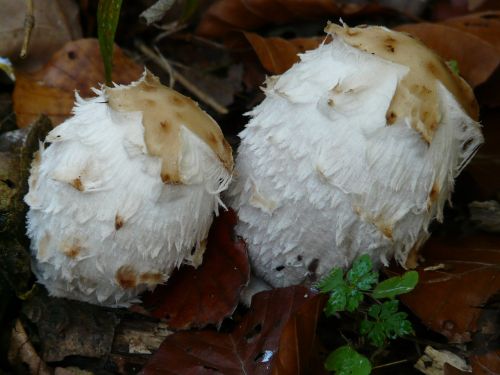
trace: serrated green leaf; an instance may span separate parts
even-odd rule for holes
[[[376,286],[372,294],[373,297],[378,299],[385,298],[393,298],[398,295],[402,294],[407,293],[414,289],[417,284],[419,279],[419,275],[417,271],[409,271],[400,276],[393,277],[383,281]]]
[[[380,305],[375,305],[371,306],[368,312],[368,317],[373,318],[373,320],[366,319],[362,321],[360,328],[360,333],[366,336],[372,344],[378,347],[382,347],[387,339],[393,339],[413,332],[411,324],[407,319],[407,314],[403,312],[398,312],[398,308],[399,302],[396,300],[389,300]]]
[[[334,371],[338,375],[366,375],[370,374],[372,368],[369,359],[360,354],[350,346],[346,345],[338,348],[329,355],[325,363],[325,368],[330,371]]]
[[[363,293],[356,289],[350,289],[349,293],[347,295],[346,304],[345,309],[350,312],[357,310],[361,302],[363,301],[364,297]]]
[[[348,291],[347,285],[344,284],[339,286],[332,292],[331,292],[328,300],[325,307],[324,311],[327,316],[331,316],[338,312],[346,310],[347,299],[347,295]]]
[[[112,82],[112,64],[114,40],[120,13],[122,0],[99,0],[97,16],[98,30],[98,36],[101,54],[103,61],[105,73],[106,85],[110,86]]]
[[[365,291],[371,289],[374,284],[378,281],[378,272],[373,271],[373,267],[371,259],[369,255],[365,254],[353,261],[352,268],[348,272],[346,278],[349,284],[357,288],[357,289]]]
[[[386,341],[387,337],[383,324],[365,319],[361,322],[360,329],[360,333],[368,338],[368,339],[374,346],[378,347],[382,347]]]
[[[342,269],[338,268],[334,268],[327,276],[316,284],[316,288],[317,288],[322,292],[327,293],[325,292],[330,292],[341,286],[345,285],[343,278],[343,273]]]

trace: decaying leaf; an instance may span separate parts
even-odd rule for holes
[[[80,38],[82,33],[79,21],[79,8],[75,0],[40,0],[34,1],[34,25],[28,50],[28,54],[26,60],[20,60],[19,55],[24,36],[24,25],[27,6],[25,1],[13,0],[0,0],[0,41],[0,56],[9,57],[19,67],[31,70],[39,68],[50,58],[51,54],[59,49],[68,41]]]
[[[446,364],[452,365],[453,367],[462,371],[470,372],[470,366],[467,365],[465,360],[459,356],[451,352],[444,350],[437,350],[430,346],[427,346],[424,353],[414,366],[421,372],[427,375],[434,375],[443,374],[445,365]]]
[[[487,12],[477,13],[455,18],[448,19],[442,22],[443,24],[463,31],[474,35],[496,47],[500,52],[500,11],[489,11]]]
[[[429,47],[437,52],[444,60],[457,60],[461,75],[473,88],[487,81],[493,74],[500,65],[500,53],[496,47],[485,40],[471,33],[463,31],[457,28],[442,24],[420,23],[416,24],[412,24],[400,25],[394,29],[406,32],[418,38]]]
[[[401,300],[417,315],[424,324],[433,330],[446,336],[451,343],[463,343],[471,341],[473,335],[478,329],[477,322],[482,310],[481,306],[494,294],[500,290],[500,241],[498,236],[476,235],[461,239],[451,238],[441,239],[431,238],[424,247],[421,254],[426,261],[417,268],[420,279],[419,283],[413,291],[401,296]],[[430,298],[433,302],[429,303]]]
[[[310,362],[310,358],[302,358],[299,362],[287,363],[292,360],[297,361],[295,354],[297,349],[292,349],[288,346],[300,341],[300,336],[295,337],[294,327],[307,331],[306,339],[300,345],[310,345],[315,330],[317,315],[321,310],[322,297],[311,293],[307,288],[297,286],[263,292],[254,296],[250,311],[232,333],[219,333],[213,330],[181,332],[168,336],[161,346],[143,370],[143,374],[198,374],[221,373],[226,375],[255,374],[269,374],[273,367],[276,374],[293,374],[284,370],[284,366],[290,368],[296,366],[314,371],[317,365],[323,366],[321,361]],[[309,319],[309,314],[314,314],[314,319]],[[293,322],[291,326],[287,326],[288,322]]]
[[[185,266],[173,274],[166,285],[160,285],[150,294],[144,295],[144,306],[151,311],[152,316],[166,319],[170,329],[184,329],[196,327],[203,327],[209,324],[217,325],[234,311],[238,303],[241,290],[248,282],[250,270],[245,245],[241,239],[234,239],[233,228],[236,223],[236,214],[232,211],[223,212],[213,223],[208,239],[207,246],[202,265],[195,269],[189,266]]]
[[[77,90],[82,97],[94,96],[90,89],[104,83],[104,71],[99,50],[99,45],[97,39],[80,39],[80,40],[68,43],[53,55],[49,62],[41,69],[33,73],[16,72],[17,78],[13,95],[14,109],[19,127],[27,126],[42,114],[47,115],[56,126],[70,116],[74,101],[74,91]],[[125,55],[117,46],[113,54],[113,78],[115,83],[126,84],[136,80],[141,76],[143,68]]]
[[[288,40],[282,38],[276,37],[265,38],[255,33],[246,32],[245,35],[258,57],[261,63],[266,70],[274,74],[281,74],[291,67],[299,59],[298,54],[317,47],[326,38],[299,38]]]
[[[237,0],[219,0],[214,3],[204,14],[197,28],[197,33],[205,37],[216,38],[224,37],[236,30],[242,30],[251,31],[268,24],[282,24],[298,20],[321,20],[332,19],[336,17],[357,14],[363,12],[370,12],[380,9],[380,5],[367,2],[366,4],[349,3],[342,1],[320,0]]]

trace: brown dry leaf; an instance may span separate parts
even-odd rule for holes
[[[209,234],[207,247],[202,265],[196,269],[190,266],[185,266],[171,276],[166,285],[159,286],[151,293],[144,296],[144,307],[149,310],[154,317],[166,319],[169,329],[186,329],[196,327],[203,327],[209,324],[217,325],[226,317],[232,314],[238,303],[241,290],[249,282],[250,270],[245,243],[239,239],[234,239],[233,228],[237,221],[236,214],[231,210],[221,214],[215,221]]]
[[[312,373],[318,375],[328,373],[324,367],[324,359],[319,358],[319,352],[320,350],[316,330],[327,296],[323,295],[315,298],[313,302],[306,303],[299,308],[295,314],[288,320],[281,334],[278,353],[273,362],[273,375],[291,375]]]
[[[500,51],[500,11],[491,11],[487,12],[477,13],[455,18],[448,19],[442,22],[443,24],[466,32],[475,35],[481,39],[493,45]]]
[[[59,124],[69,116],[74,103],[74,90],[78,91],[82,97],[88,97],[93,95],[91,88],[97,87],[104,82],[104,72],[97,39],[82,39],[74,42],[69,42],[52,56],[48,63],[41,69],[33,73],[16,72],[16,82],[13,97],[13,104],[18,126],[23,127],[27,126],[43,114],[47,115],[55,125]],[[120,48],[114,47],[113,68],[113,81],[117,83],[126,84],[138,79],[142,75],[143,68],[126,56]]]
[[[214,3],[204,14],[197,28],[197,34],[210,38],[221,38],[236,30],[254,30],[268,24],[283,24],[298,20],[312,20],[317,19],[325,20],[330,18],[361,13],[376,12],[382,8],[377,4],[359,4],[328,0],[219,0]]]
[[[481,306],[487,302],[489,298],[500,290],[500,236],[486,235],[476,235],[465,238],[449,238],[441,239],[431,238],[424,247],[421,254],[426,261],[417,268],[420,276],[420,280],[416,288],[410,293],[402,295],[401,299],[420,319],[427,326],[433,330],[446,336],[451,343],[463,343],[471,341],[473,335],[478,329],[478,320],[483,310]],[[395,274],[393,269],[389,274]]]
[[[475,35],[447,25],[426,23],[420,23],[416,24],[412,24],[400,25],[394,29],[406,32],[418,38],[425,44],[437,52],[444,60],[456,60],[461,74],[473,88],[487,81],[493,74],[500,65],[500,53],[495,46]]]
[[[283,347],[284,354],[280,355],[282,341],[283,337],[294,338],[288,345],[299,341],[301,346],[311,345],[311,337],[315,335],[317,315],[321,312],[323,297],[312,294],[307,288],[296,286],[263,292],[254,296],[251,309],[232,333],[220,333],[213,331],[184,331],[168,336],[143,370],[143,374],[167,375],[174,374],[210,374],[219,373],[230,375],[253,374],[251,375],[270,374],[274,365],[279,367],[273,374],[293,374],[280,370],[281,365],[295,366],[284,361],[293,360],[285,354],[291,353],[290,348]],[[301,368],[310,369],[314,374],[314,368],[323,366],[321,361],[310,362],[311,358],[292,358]],[[293,327],[302,327],[298,332],[307,331],[304,342],[293,335]],[[291,327],[286,325],[294,319]],[[314,315],[312,320],[310,314]],[[280,365],[276,365],[277,360]]]
[[[33,70],[41,67],[50,57],[56,51],[69,41],[80,38],[82,33],[79,18],[79,5],[73,0],[40,0],[34,1],[34,25],[26,59],[22,61],[19,57],[24,36],[24,25],[27,8],[26,1],[16,0],[0,0],[0,44],[0,56],[8,57],[20,68]]]
[[[500,159],[500,148],[497,146],[500,145],[500,109],[492,110],[483,110],[481,117],[482,129],[486,142],[481,146],[476,154],[464,171],[463,177],[469,177],[470,181],[473,185],[471,187],[474,192],[474,199],[479,200],[487,200],[495,198],[500,190],[500,173],[495,173],[498,169],[498,162]],[[499,96],[497,91],[497,98]]]
[[[265,38],[254,33],[244,33],[244,34],[254,50],[265,69],[274,74],[281,74],[290,68],[293,64],[299,60],[298,54],[317,47],[325,38],[299,38],[288,40],[282,38],[276,37]]]
[[[500,372],[500,350],[492,351],[483,355],[475,355],[471,357],[472,373],[475,375],[498,375]]]

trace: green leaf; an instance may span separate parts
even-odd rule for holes
[[[316,286],[320,291],[325,293],[333,291],[337,288],[345,285],[343,278],[343,273],[342,269],[338,268],[334,268],[329,275],[316,284]]]
[[[185,22],[191,18],[198,8],[199,6],[199,0],[186,0],[184,6],[183,11],[181,17],[181,22]]]
[[[450,61],[446,61],[446,63],[451,71],[457,75],[461,74],[460,73],[458,62],[457,60],[448,60]]]
[[[350,312],[353,312],[358,309],[359,305],[363,301],[364,297],[363,293],[356,289],[350,289],[348,293],[347,294],[346,305],[345,309]]]
[[[392,298],[398,295],[402,294],[407,293],[414,289],[417,284],[419,279],[419,275],[417,271],[409,271],[400,276],[393,277],[383,281],[376,286],[372,294],[373,297],[378,299],[385,298]]]
[[[112,82],[112,65],[114,40],[118,22],[122,1],[123,0],[99,0],[97,16],[98,30],[98,36],[101,54],[103,60],[105,73],[106,85],[110,86]]]
[[[371,289],[374,284],[378,281],[378,273],[373,271],[373,267],[371,259],[369,255],[365,254],[355,260],[352,266],[351,270],[348,271],[347,276],[347,280],[349,284],[355,287],[360,290],[365,291]]]
[[[360,354],[350,346],[346,345],[338,348],[329,355],[325,363],[325,368],[330,371],[334,371],[338,375],[366,375],[370,374],[372,368],[369,360],[364,356]]]
[[[332,292],[331,292],[328,300],[325,307],[324,311],[327,316],[331,316],[340,311],[344,311],[346,309],[348,288],[345,283],[339,286]]]
[[[380,305],[372,305],[368,312],[368,317],[373,318],[373,320],[366,319],[361,322],[360,329],[360,333],[368,338],[372,344],[378,347],[382,347],[387,339],[393,339],[413,332],[411,324],[407,319],[407,313],[397,311],[399,302],[396,300],[389,300]]]

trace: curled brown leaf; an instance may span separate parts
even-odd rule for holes
[[[211,324],[218,325],[226,317],[232,314],[238,303],[241,290],[248,282],[250,271],[245,245],[242,240],[234,238],[233,228],[237,221],[235,211],[228,211],[221,214],[215,221],[211,229],[208,239],[207,247],[202,265],[196,269],[190,266],[185,266],[171,276],[166,285],[159,286],[151,293],[144,296],[144,305],[154,317],[166,319],[170,329],[178,329],[199,328]]]
[[[33,73],[16,72],[16,83],[13,95],[14,112],[16,113],[18,127],[26,127],[42,114],[47,115],[56,126],[70,116],[74,103],[75,89],[83,97],[93,96],[92,88],[104,83],[104,71],[100,55],[98,41],[94,39],[81,39],[65,44],[61,49],[55,53],[43,68]],[[139,78],[142,73],[143,68],[125,55],[121,49],[115,47],[113,56],[114,66],[114,78],[116,83],[126,84]]]

